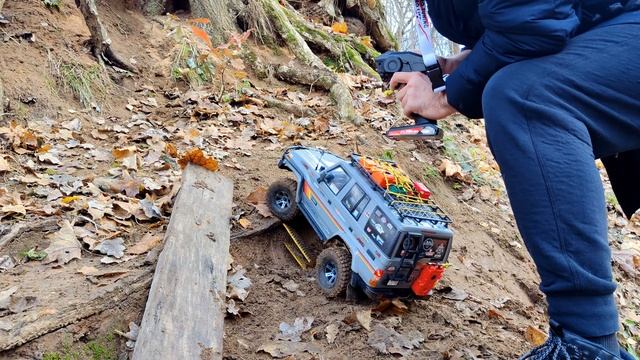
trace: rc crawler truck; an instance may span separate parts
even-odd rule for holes
[[[426,296],[442,277],[452,243],[451,219],[430,199],[430,192],[423,184],[411,180],[394,162],[353,154],[348,161],[322,149],[296,146],[286,149],[278,164],[280,168],[293,172],[297,181],[285,178],[270,185],[267,194],[268,205],[273,214],[286,224],[295,222],[301,213],[317,234],[324,249],[315,259],[317,283],[328,297],[335,297],[349,290],[360,289],[370,298]]]

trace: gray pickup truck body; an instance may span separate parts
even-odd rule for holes
[[[412,283],[420,273],[416,269],[416,263],[445,264],[451,248],[453,233],[449,227],[450,219],[431,201],[414,210],[415,204],[408,204],[398,201],[371,180],[368,174],[358,163],[359,155],[353,153],[349,162],[327,151],[315,148],[296,146],[287,148],[279,162],[279,167],[293,172],[297,180],[297,192],[296,197],[298,206],[323,243],[335,239],[343,242],[351,254],[351,285],[361,288],[369,297],[388,296],[410,296]],[[384,277],[371,286],[376,270],[383,270]]]

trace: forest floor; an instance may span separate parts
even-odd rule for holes
[[[0,344],[8,344],[32,326],[73,313],[84,316],[1,354],[0,359],[125,359],[132,345],[125,336],[131,323],[140,323],[148,290],[123,292],[127,285],[151,273],[171,211],[171,202],[180,182],[179,157],[194,147],[218,159],[221,173],[235,181],[230,275],[244,273],[251,281],[248,296],[231,307],[225,324],[224,353],[227,359],[309,358],[328,359],[403,357],[409,359],[513,359],[539,341],[546,330],[546,315],[535,269],[518,234],[499,173],[487,147],[482,122],[455,116],[441,122],[447,134],[442,140],[422,144],[390,142],[381,133],[400,117],[393,98],[387,98],[376,81],[362,76],[343,75],[354,94],[354,105],[366,122],[360,127],[334,119],[334,109],[327,94],[313,89],[289,85],[270,78],[259,81],[250,66],[232,53],[223,83],[196,87],[172,78],[172,64],[189,28],[187,16],[148,18],[118,5],[101,3],[100,10],[117,51],[140,71],[135,76],[101,68],[85,47],[89,34],[77,9],[66,2],[59,11],[49,10],[38,0],[7,2],[3,11],[11,23],[0,26],[0,73],[9,102],[8,113],[0,118],[0,236],[24,225],[25,230],[6,244],[0,244]],[[413,176],[429,186],[437,203],[453,218],[454,242],[447,273],[430,298],[416,301],[358,302],[325,298],[315,284],[314,271],[300,269],[281,244],[286,235],[280,226],[254,236],[240,236],[273,220],[263,207],[261,196],[272,181],[291,175],[275,166],[285,147],[296,144],[324,147],[344,157],[354,151],[394,159]],[[640,220],[626,221],[622,216],[603,169],[608,202],[618,302],[625,325],[623,343],[636,347],[640,317]],[[286,51],[259,47],[250,39],[242,43],[274,62],[289,60]],[[298,318],[300,338],[283,340],[282,323],[293,325]],[[306,117],[268,104],[266,97],[308,112]],[[83,247],[70,246],[76,238]]]

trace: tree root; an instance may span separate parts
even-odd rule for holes
[[[310,43],[329,52],[335,58],[339,60],[346,60],[354,69],[374,78],[381,79],[376,71],[361,57],[361,53],[353,47],[353,43],[346,36],[340,35],[333,35],[321,30],[317,29],[300,15],[295,13],[293,9],[283,8],[283,12],[286,14],[289,21],[302,36],[308,44]],[[359,49],[368,53],[367,49]],[[362,45],[363,48],[367,48],[366,46]]]
[[[280,80],[295,84],[302,84],[320,88],[329,92],[331,99],[336,103],[338,118],[350,121],[357,125],[363,124],[363,120],[354,109],[353,104],[353,97],[348,87],[339,78],[336,74],[327,69],[318,69],[301,66],[281,65],[275,68],[275,76]]]
[[[312,109],[304,106],[282,101],[270,96],[259,96],[259,99],[264,102],[265,107],[274,108],[280,109],[286,112],[294,115],[298,117],[316,116],[318,114]]]
[[[117,67],[133,73],[137,71],[130,65],[125,62],[111,47],[111,41],[105,28],[100,19],[95,1],[96,0],[75,0],[76,5],[80,10],[91,33],[91,49],[93,54],[102,64],[106,63],[109,65]]]

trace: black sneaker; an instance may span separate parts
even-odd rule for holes
[[[552,321],[548,340],[543,344],[535,348],[518,360],[624,360],[619,354],[614,354],[599,345],[589,341],[575,334],[563,329],[556,323]]]

